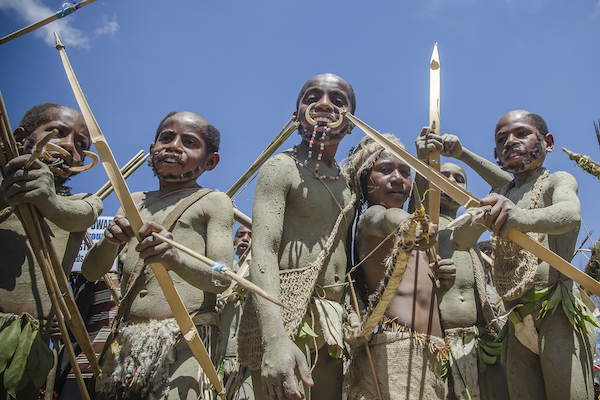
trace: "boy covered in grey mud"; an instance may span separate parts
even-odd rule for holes
[[[239,294],[234,293],[224,299],[219,299],[221,309],[221,323],[222,333],[228,337],[226,349],[223,361],[223,385],[226,389],[228,399],[235,400],[254,400],[254,392],[252,386],[251,373],[250,369],[239,364],[237,355],[239,327],[243,304],[245,297]],[[245,263],[241,261],[246,257],[250,255],[250,250],[252,231],[241,224],[235,232],[233,242],[233,247],[238,260],[234,260],[232,271],[238,273],[240,268]],[[249,275],[246,270],[244,276]],[[226,291],[221,295],[226,295]]]
[[[86,229],[91,226],[102,211],[102,202],[96,195],[83,193],[71,195],[70,190],[65,184],[74,173],[71,168],[83,165],[85,153],[92,146],[89,133],[81,114],[76,110],[53,103],[46,103],[32,107],[24,116],[14,134],[21,156],[15,158],[6,165],[7,174],[2,181],[0,240],[2,260],[0,287],[0,329],[4,332],[19,318],[24,331],[27,320],[33,329],[37,324],[47,350],[41,353],[49,356],[52,367],[52,353],[47,349],[50,333],[58,333],[57,327],[51,328],[54,313],[42,273],[23,227],[17,207],[22,204],[31,204],[40,212],[50,233],[52,243],[65,274],[69,274],[77,254]],[[67,150],[70,156],[50,152],[53,158],[49,163],[38,159],[28,168],[24,167],[35,144],[54,129],[59,133],[49,141]],[[21,388],[16,397],[26,399],[38,399],[40,385],[30,383]],[[0,398],[6,398],[6,389],[3,378],[0,384]],[[1,351],[9,351],[9,341],[5,336]],[[31,376],[37,382],[45,382],[47,376]],[[10,374],[10,361],[3,375]]]
[[[300,144],[269,159],[262,167],[258,177],[254,199],[252,248],[253,254],[250,269],[250,277],[253,282],[282,300],[290,308],[284,309],[251,294],[244,308],[238,344],[239,362],[251,368],[255,398],[291,399],[307,398],[329,400],[342,399],[342,362],[331,363],[332,358],[340,358],[343,345],[341,322],[343,310],[341,305],[347,265],[347,237],[353,218],[354,199],[335,159],[337,148],[341,140],[352,131],[353,125],[340,115],[341,110],[355,111],[356,103],[353,88],[340,77],[332,74],[322,74],[309,79],[300,91],[297,101],[297,118],[300,123],[299,130],[302,140]],[[310,327],[319,337],[313,338],[304,327]],[[310,120],[305,116],[308,108]],[[315,365],[309,369],[308,362]]]
[[[508,323],[508,350],[507,367],[510,399],[590,399],[593,394],[592,367],[594,332],[588,320],[589,310],[582,304],[580,292],[572,281],[547,264],[507,239],[508,231],[517,228],[567,260],[573,255],[580,222],[580,204],[577,195],[577,183],[571,174],[562,171],[551,173],[542,166],[546,155],[554,149],[554,139],[541,116],[522,110],[513,110],[504,115],[497,124],[495,130],[495,155],[501,168],[513,174],[514,180],[481,200],[481,206],[490,206],[483,215],[483,223],[464,220],[455,228],[452,238],[454,248],[465,249],[474,244],[486,227],[492,231],[494,262],[493,268],[494,282],[507,310],[512,310]]]
[[[408,259],[404,274],[383,315],[365,314],[369,317],[380,321],[368,344],[383,399],[444,399],[446,395],[446,383],[442,375],[443,363],[447,353],[439,317],[438,291],[447,289],[452,284],[455,271],[451,260],[431,260],[427,251],[437,240],[437,226],[428,223],[424,228],[419,222],[418,231],[411,231],[408,226],[416,216],[412,216],[402,209],[411,191],[412,183],[410,167],[370,138],[365,138],[350,154],[344,169],[358,193],[358,199],[369,207],[362,213],[358,222],[355,240],[355,257],[359,267],[354,275],[359,291],[369,295],[369,307],[373,309],[378,298],[384,298],[384,290],[394,272],[392,268],[400,268],[396,261],[402,251]],[[354,347],[350,367],[348,398],[352,400],[378,398],[368,356],[365,347]],[[388,135],[388,139],[400,144],[394,136]]]
[[[441,295],[439,304],[441,320],[446,340],[451,349],[448,399],[508,399],[508,391],[506,376],[506,367],[501,362],[499,343],[493,343],[503,324],[497,320],[497,294],[494,287],[486,283],[484,264],[476,245],[461,251],[453,249],[451,242],[452,229],[446,228],[455,218],[460,205],[442,191],[440,198],[439,239],[439,255],[443,258],[451,258],[456,268],[456,278],[453,286]],[[418,157],[424,161],[431,150],[439,150],[443,156],[465,159],[476,165],[484,178],[493,186],[508,182],[509,176],[490,161],[483,159],[463,148],[457,136],[447,134],[442,136],[436,135],[426,127],[415,141]],[[467,185],[467,177],[465,171],[457,164],[450,162],[441,163],[440,172],[450,180],[466,189]],[[416,180],[422,193],[427,186],[427,182],[419,176]]]
[[[160,263],[168,270],[177,291],[193,320],[214,364],[218,364],[221,354],[217,354],[218,321],[215,313],[216,295],[227,287],[228,283],[221,275],[222,281],[211,271],[211,267],[153,237],[151,232],[156,232],[227,266],[231,266],[233,261],[233,248],[231,238],[233,215],[231,200],[223,193],[202,188],[196,181],[202,173],[214,169],[219,161],[220,133],[202,117],[192,112],[169,113],[159,124],[154,141],[150,147],[150,163],[159,182],[159,190],[134,193],[133,197],[145,222],[139,233],[142,240],[138,241],[127,219],[118,212],[107,228],[104,237],[88,252],[81,271],[88,280],[96,280],[109,270],[114,258],[118,256],[123,268],[121,304],[115,320],[121,323],[111,343],[105,349],[102,378],[96,383],[97,398],[112,397],[134,398],[209,399],[215,396],[190,348],[182,336],[169,306],[149,264]]]

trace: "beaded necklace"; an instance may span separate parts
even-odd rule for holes
[[[326,127],[322,134],[321,138],[320,151],[318,156],[314,174],[316,179],[321,179],[338,180],[341,175],[341,170],[339,166],[334,159],[334,164],[338,171],[337,176],[333,176],[319,175],[319,169],[322,156],[324,149],[324,139],[327,133],[328,129]],[[307,157],[304,163],[300,162],[298,159],[297,147],[294,144],[293,149],[294,153],[293,158],[297,165],[308,168],[308,163],[312,155],[312,150],[317,131],[317,126],[314,126],[313,134],[309,142],[309,146],[308,153]]]

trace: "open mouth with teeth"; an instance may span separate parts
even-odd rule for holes
[[[70,173],[69,169],[72,165],[62,156],[57,154],[51,154],[51,156],[49,160],[45,158],[42,159],[44,163],[46,163],[50,168],[54,168],[62,172],[66,173]]]
[[[180,165],[180,161],[179,160],[172,157],[167,157],[159,160],[159,162],[166,164]]]

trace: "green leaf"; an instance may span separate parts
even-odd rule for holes
[[[30,323],[26,323],[22,330],[17,348],[10,364],[4,373],[4,385],[7,392],[13,397],[17,397],[17,393],[25,388],[29,380],[25,369],[29,353],[34,336],[32,326]]]
[[[43,340],[39,330],[37,330],[30,351],[27,362],[27,373],[36,388],[41,388],[46,381],[47,376],[54,364],[54,354],[49,348]]]
[[[9,363],[15,352],[19,341],[19,337],[21,333],[21,318],[16,318],[12,323],[0,332],[0,342],[3,346],[0,346],[0,374],[4,371]]]
[[[318,337],[318,336],[312,329],[305,320],[300,328],[298,333],[298,337],[303,338],[307,336],[307,335],[313,337]]]

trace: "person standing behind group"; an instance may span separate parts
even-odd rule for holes
[[[506,380],[506,369],[499,358],[492,354],[488,361],[496,357],[496,363],[483,365],[484,361],[477,353],[486,350],[486,344],[491,343],[488,347],[497,346],[492,343],[503,326],[497,320],[496,304],[490,304],[489,298],[496,298],[495,289],[486,282],[484,264],[476,245],[461,251],[453,249],[451,239],[452,229],[446,228],[455,218],[460,205],[449,196],[442,192],[440,196],[439,239],[439,253],[442,258],[451,258],[456,268],[456,279],[453,286],[441,295],[439,306],[444,334],[452,352],[449,362],[450,367],[449,380],[449,399],[508,399],[508,390]],[[464,158],[468,155],[470,160],[476,160],[480,169],[486,169],[481,175],[488,179],[492,185],[502,181],[507,175],[491,162],[480,158],[462,147],[460,140],[454,135],[437,135],[425,128],[415,141],[418,158],[425,161],[429,152],[433,150],[440,150],[443,156],[460,157]],[[463,168],[453,162],[443,162],[440,167],[440,172],[456,185],[467,189],[467,176]],[[417,177],[418,186],[423,188],[427,182]]]
[[[242,313],[243,296],[238,293],[233,293],[224,299],[218,301],[222,304],[221,319],[222,334],[227,336],[228,340],[223,361],[223,372],[224,374],[223,383],[226,390],[228,400],[254,400],[254,396],[250,369],[239,364],[237,352],[238,348],[238,339],[240,318]],[[251,243],[252,230],[242,225],[235,231],[233,242],[233,247],[238,260],[234,260],[233,271],[238,274],[240,268],[239,261],[243,257],[248,256]],[[244,276],[248,275],[246,270]]]
[[[300,144],[271,158],[262,166],[257,181],[253,210],[253,255],[250,268],[250,277],[252,281],[287,304],[289,308],[285,310],[252,294],[245,306],[240,328],[239,347],[240,362],[251,367],[256,398],[291,399],[311,398],[332,400],[341,398],[342,382],[342,364],[330,365],[331,356],[340,357],[343,346],[341,331],[342,298],[348,258],[346,253],[348,232],[352,224],[354,200],[335,158],[339,143],[354,127],[339,112],[343,110],[355,112],[356,102],[353,88],[339,76],[327,73],[313,77],[304,84],[297,98],[297,120],[301,123],[298,129],[302,140]],[[298,332],[303,318],[308,312],[308,325],[313,320],[332,318],[333,334],[321,333],[321,327],[313,325],[318,335],[316,348]],[[311,375],[307,361],[316,361]],[[309,117],[317,125],[313,126],[305,115],[310,106]],[[305,346],[312,346],[310,352],[305,355]],[[329,338],[326,345],[323,335]]]

